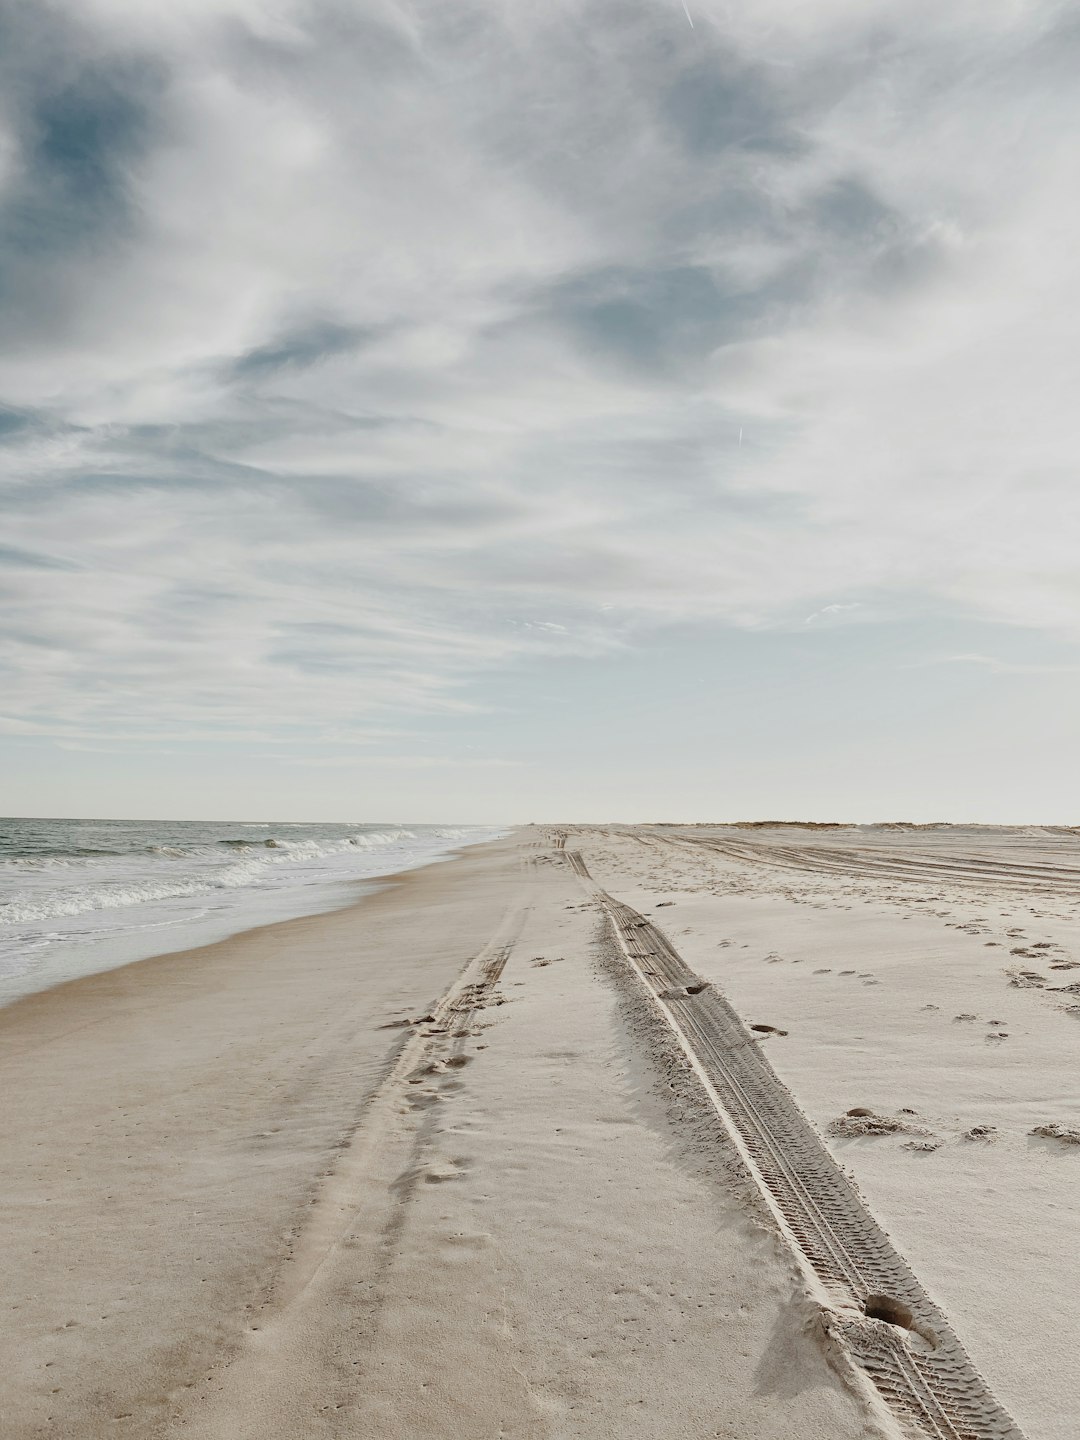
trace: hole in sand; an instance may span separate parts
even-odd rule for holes
[[[686,994],[691,995],[696,995],[704,991],[707,987],[703,982],[685,987]]]
[[[753,1032],[766,1035],[778,1035],[785,1036],[787,1032],[771,1025],[759,1023],[755,1023],[747,1027]]]
[[[865,1301],[864,1312],[868,1318],[881,1320],[906,1330],[912,1330],[914,1326],[914,1315],[910,1308],[901,1302],[885,1295],[871,1293]]]
[[[937,1348],[937,1338],[934,1333],[919,1324],[910,1308],[902,1302],[883,1294],[871,1294],[865,1299],[864,1312],[868,1318],[880,1320],[907,1332],[908,1343],[913,1349],[925,1353],[932,1353]]]

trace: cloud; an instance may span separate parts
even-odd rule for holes
[[[824,606],[819,610],[806,617],[803,623],[810,624],[824,617],[831,617],[862,608],[860,602],[850,602],[848,603],[835,603]]]
[[[1073,198],[1076,26],[1052,3],[820,4],[693,5],[693,28],[668,0],[553,5],[446,0],[352,6],[338,0],[203,0],[166,11],[131,0],[58,0],[0,9],[8,68],[0,116],[0,292],[0,501],[3,511],[1,678],[11,719],[48,733],[275,733],[297,740],[366,733],[392,716],[482,708],[485,674],[543,657],[616,651],[645,629],[690,619],[744,627],[792,626],[864,604],[880,619],[938,612],[1077,636],[1080,626],[1072,316],[1080,300]]]

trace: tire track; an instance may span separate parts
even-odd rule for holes
[[[904,856],[888,851],[836,846],[807,847],[680,835],[679,839],[740,861],[812,872],[933,883],[956,881],[1012,886],[1031,891],[1038,889],[1080,891],[1080,868],[1029,862],[1024,864],[966,856],[949,859],[917,854]]]
[[[761,1048],[726,999],[688,967],[663,933],[637,912],[595,885],[580,852],[565,850],[567,861],[605,910],[622,951],[677,1036],[805,1274],[826,1299],[825,1322],[898,1417],[930,1440],[1023,1440],[1022,1432],[994,1397],[949,1324],[868,1209],[762,1053]]]
[[[466,964],[427,1014],[401,1022],[404,1037],[389,1058],[387,1071],[343,1141],[336,1165],[321,1174],[296,1241],[252,1307],[241,1335],[220,1349],[211,1391],[193,1396],[168,1429],[188,1427],[193,1435],[259,1440],[271,1435],[344,1437],[375,1434],[364,1412],[376,1343],[382,1333],[394,1275],[408,1241],[414,1205],[449,1130],[439,1119],[431,1091],[456,1086],[457,1064],[480,1011],[499,1003],[497,986],[533,907],[527,895],[519,892],[511,899],[492,937]]]
[[[303,1296],[352,1225],[357,1191],[373,1166],[374,1158],[400,1132],[400,1102],[408,1084],[430,1067],[439,1048],[470,1036],[480,1012],[495,1000],[494,991],[526,921],[530,906],[519,906],[509,910],[495,937],[473,958],[425,1017],[409,1022],[409,1031],[379,1088],[372,1095],[352,1132],[344,1137],[340,1158],[334,1168],[324,1177],[286,1271],[275,1278],[266,1323],[281,1316]]]

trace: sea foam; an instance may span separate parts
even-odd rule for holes
[[[270,920],[332,908],[355,897],[355,882],[424,864],[502,832],[476,826],[352,825],[32,820],[0,820],[0,978],[40,970],[47,959],[91,950],[110,964],[215,938]]]

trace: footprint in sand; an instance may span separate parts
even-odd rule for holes
[[[432,1076],[442,1073],[443,1069],[441,1062],[433,1061],[415,1070],[408,1079],[407,1083],[415,1085],[421,1083]]]
[[[1009,984],[1015,988],[1043,988],[1047,983],[1046,977],[1038,973],[1025,970],[1005,972],[1010,975]]]
[[[423,1177],[424,1183],[431,1184],[440,1184],[464,1178],[464,1171],[467,1165],[466,1161],[459,1159],[451,1159],[445,1162],[437,1162],[429,1167]]]
[[[816,974],[827,974],[831,973],[831,967],[822,967],[824,968],[815,969],[813,973]]]
[[[1034,1136],[1055,1140],[1068,1145],[1080,1146],[1080,1130],[1055,1123],[1035,1126],[1030,1133]]]
[[[443,1103],[443,1097],[433,1090],[424,1090],[417,1092],[412,1092],[406,1098],[407,1105],[413,1109],[424,1109],[433,1107]]]

